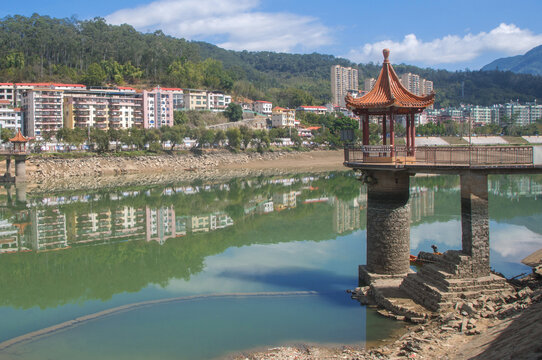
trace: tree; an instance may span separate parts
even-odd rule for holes
[[[236,122],[242,119],[243,115],[243,111],[241,106],[238,104],[234,103],[230,103],[227,107],[224,112],[224,115],[228,118],[230,122]]]
[[[238,150],[240,146],[241,142],[241,133],[239,129],[237,128],[231,128],[226,131],[226,136],[228,140],[228,143],[230,148]]]
[[[12,129],[5,128],[1,128],[0,136],[2,143],[6,143],[9,142],[9,139],[14,137],[15,135],[15,131]]]
[[[88,86],[102,86],[104,83],[107,77],[106,73],[100,65],[96,63],[92,63],[88,68],[85,74],[82,78],[81,82]]]
[[[109,137],[107,132],[96,128],[92,128],[90,132],[90,141],[96,145],[96,150],[101,153],[103,152],[107,152],[109,149]]]
[[[253,138],[254,134],[252,129],[246,126],[241,126],[239,130],[240,130],[241,135],[241,139],[243,146],[244,150],[248,148]]]

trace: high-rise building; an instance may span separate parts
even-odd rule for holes
[[[419,75],[410,73],[401,74],[400,81],[404,87],[412,93],[418,96],[431,94],[433,91],[433,82],[422,78]]]
[[[169,91],[162,91],[160,87],[158,87],[151,91],[143,91],[143,101],[144,123],[144,128],[159,128],[163,126],[173,126],[174,121],[173,106],[173,93]]]
[[[364,80],[364,91],[369,92],[374,86],[376,82],[376,79],[374,78],[369,78]]]
[[[407,90],[416,95],[420,95],[420,79],[419,75],[414,74],[410,73],[406,73],[401,75],[400,80],[402,84]]]
[[[345,102],[345,98],[348,90],[358,90],[358,70],[350,67],[343,67],[339,65],[335,65],[331,67],[331,85],[332,97],[333,103],[342,107],[346,106]]]
[[[52,89],[48,87],[42,88],[34,88],[33,90],[25,92],[23,96],[23,110],[25,118],[27,122],[25,128],[25,135],[41,139],[46,132],[54,134],[63,126],[63,113],[62,109],[63,95],[63,91]]]

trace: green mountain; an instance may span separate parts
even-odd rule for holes
[[[359,68],[360,82],[369,77],[377,77],[380,70],[380,64],[358,64],[330,55],[314,54],[293,54],[266,52],[229,51],[208,43],[175,38],[158,31],[151,33],[140,33],[130,25],[110,26],[101,17],[90,20],[58,19],[35,14],[30,17],[16,15],[0,18],[0,82],[68,82],[99,86],[109,84],[125,84],[143,88],[156,85],[186,88],[202,88],[225,91],[234,95],[254,99],[266,99],[279,106],[318,105],[331,101],[330,66],[337,64]],[[398,73],[412,72],[434,82],[437,107],[456,106],[462,103],[490,105],[516,99],[523,101],[542,100],[542,82],[539,76],[498,71],[452,72],[400,64],[394,66]]]
[[[489,64],[482,67],[481,71],[489,71],[493,70],[504,71],[510,71],[516,73],[523,74],[542,75],[542,44],[532,49],[523,55],[497,59]]]

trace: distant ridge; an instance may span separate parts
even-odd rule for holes
[[[502,71],[509,71],[521,74],[542,75],[542,45],[539,45],[523,55],[519,55],[511,57],[503,58],[498,59],[482,67],[481,71],[491,71],[495,70]]]

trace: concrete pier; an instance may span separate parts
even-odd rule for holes
[[[408,202],[409,198],[409,173],[401,171],[374,171],[366,173],[364,179],[368,186],[367,229],[367,272],[376,275],[384,275],[396,277],[404,277],[409,272],[410,236],[410,206]]]
[[[469,256],[471,261],[461,269],[464,276],[469,276],[473,277],[482,276],[489,276],[490,272],[489,254],[489,223],[487,174],[476,172],[467,172],[460,175],[461,191],[461,216],[462,238],[462,253]]]
[[[15,182],[25,182],[26,180],[26,156],[22,155],[24,156],[15,156]]]

